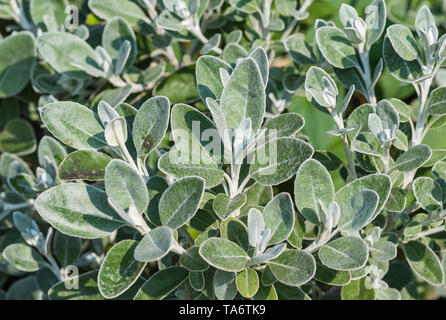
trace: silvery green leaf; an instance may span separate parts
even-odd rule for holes
[[[360,191],[366,189],[372,190],[376,192],[379,196],[379,200],[378,205],[372,218],[373,219],[380,213],[388,199],[391,189],[391,181],[389,176],[384,174],[372,174],[358,179],[348,184],[337,191],[335,196],[335,200],[340,207],[341,215],[342,217],[343,212],[347,210],[350,201],[355,194]]]
[[[115,244],[106,255],[99,270],[98,279],[98,286],[101,294],[107,298],[113,298],[118,296],[127,291],[138,278],[145,268],[146,263],[134,261],[134,253],[137,246],[138,242],[134,240],[124,240]]]
[[[415,27],[418,34],[422,41],[423,45],[427,48],[437,42],[438,38],[438,30],[435,24],[435,19],[430,10],[425,4],[418,11],[415,21]]]
[[[315,224],[319,224],[320,220],[317,203],[320,199],[327,205],[334,200],[335,189],[330,175],[325,167],[319,162],[317,160],[309,159],[304,162],[300,167],[296,175],[296,178],[294,184],[294,194],[296,206],[301,214],[308,220]]]
[[[396,24],[391,26],[387,29],[387,36],[388,36],[393,48],[398,55],[403,59],[407,61],[415,60],[418,56],[418,49],[414,38],[410,29],[403,25]]]
[[[284,284],[295,287],[306,283],[312,279],[316,271],[316,262],[312,255],[304,251],[293,249],[294,250],[287,249],[278,257],[268,262],[268,266],[270,267],[272,272],[277,279]]]
[[[325,59],[333,66],[341,69],[345,69],[358,66],[359,64],[356,57],[356,53],[354,48],[341,30],[335,27],[326,26],[321,28],[317,29],[316,34],[316,39],[320,50]]]
[[[62,162],[59,167],[59,175],[62,180],[87,180],[91,181],[102,180],[104,179],[105,171],[106,167],[112,159],[106,154],[101,152],[86,150],[78,150],[68,155]]]
[[[29,81],[31,76],[31,70],[35,64],[36,48],[35,41],[31,33],[24,32],[20,32],[0,40],[0,98],[5,98],[13,96],[23,90]]]
[[[396,257],[397,253],[397,249],[396,245],[389,241],[382,239],[380,239],[371,246],[369,248],[371,256],[374,260],[379,262],[392,260]]]
[[[444,161],[440,161],[434,165],[432,169],[432,174],[433,172],[434,177],[438,177],[443,179],[446,180],[446,162]]]
[[[104,134],[107,144],[112,147],[119,147],[125,145],[128,137],[127,126],[125,119],[121,116],[110,121],[105,128]]]
[[[364,104],[354,110],[349,116],[346,122],[346,126],[349,127],[356,128],[348,133],[350,140],[354,141],[360,133],[364,132],[369,131],[368,124],[369,114],[374,113],[374,107],[369,104]]]
[[[368,121],[368,127],[371,132],[374,136],[378,138],[383,130],[383,124],[381,118],[376,114],[369,114]]]
[[[145,157],[158,146],[164,137],[168,127],[170,103],[167,97],[154,97],[147,100],[139,109],[133,124],[133,141],[138,153],[138,157]]]
[[[11,264],[16,268],[21,271],[29,272],[33,272],[38,270],[42,267],[47,264],[38,252],[37,250],[31,247],[24,244],[16,243],[8,246],[4,249],[2,254],[4,259]]]
[[[105,173],[105,187],[108,197],[112,198],[123,210],[128,211],[132,205],[136,208],[140,215],[147,207],[149,202],[148,190],[144,181],[140,175],[132,166],[121,160],[114,159],[107,165]]]
[[[410,241],[404,245],[404,252],[407,261],[414,272],[418,276],[430,284],[436,286],[440,286],[444,281],[444,271],[441,263],[438,257],[431,248],[419,241]]]
[[[223,50],[222,56],[223,60],[232,66],[235,67],[235,66],[239,60],[247,57],[248,53],[244,47],[237,43],[228,43]]]
[[[175,155],[172,155],[172,151],[161,155],[159,162],[159,169],[162,171],[172,175],[177,178],[192,176],[198,176],[203,178],[206,182],[206,188],[210,187],[215,186],[219,184],[223,178],[223,171],[219,169],[215,163],[208,164],[204,163],[200,163],[194,164],[187,161],[183,162],[171,161],[179,156]]]
[[[173,131],[173,137],[176,143],[175,150],[165,154],[160,158],[159,163],[160,169],[178,178],[186,176],[202,176],[206,181],[207,187],[211,187],[217,185],[223,178],[223,173],[219,168],[217,163],[221,163],[222,155],[221,148],[218,150],[206,150],[207,141],[201,139],[203,132],[211,128],[208,132],[216,132],[215,126],[210,119],[196,109],[186,105],[178,104],[172,108],[171,119],[171,127]],[[179,155],[178,151],[182,152]],[[211,155],[210,151],[214,152]]]
[[[241,247],[243,250],[248,251],[249,247],[248,231],[246,226],[243,222],[236,218],[229,218],[221,222],[220,227],[220,233],[222,238],[229,240]]]
[[[104,135],[104,130],[97,116],[89,109],[84,106],[74,102],[55,102],[44,106],[40,111],[41,118],[47,129],[57,138],[64,143],[74,148],[79,149],[91,150],[100,149],[107,145]]]
[[[229,1],[230,5],[244,13],[248,14],[252,14],[258,10],[259,9],[259,5],[257,1],[255,0],[249,0],[245,1],[239,0],[231,0]]]
[[[248,236],[249,242],[251,246],[256,247],[259,242],[261,239],[262,234],[265,229],[265,222],[262,213],[258,210],[254,208],[251,208],[248,213],[248,224],[247,222],[248,229]]]
[[[189,283],[194,290],[197,291],[201,291],[204,289],[205,285],[205,280],[203,272],[189,272]]]
[[[37,199],[35,205],[36,209],[42,218],[55,228],[63,233],[73,236],[89,239],[102,238],[107,236],[125,224],[122,220],[109,205],[107,200],[107,196],[105,192],[93,186],[75,183],[63,184],[52,188],[44,192]]]
[[[285,48],[295,63],[302,65],[311,65],[316,63],[317,59],[313,51],[313,49],[305,40],[305,36],[300,33],[292,35],[287,38],[284,43]]]
[[[21,173],[10,177],[7,179],[7,183],[10,189],[18,195],[28,198],[35,198],[41,190],[37,185],[35,178],[25,173]]]
[[[253,269],[245,269],[237,275],[235,282],[236,282],[236,286],[238,291],[242,296],[246,298],[250,298],[254,296],[257,292],[259,288],[259,278],[257,272]]]
[[[349,236],[345,236],[332,241],[326,244],[319,249],[318,255],[322,263],[329,268],[336,270],[355,270],[364,266],[367,261],[369,253],[366,243],[360,238]]]
[[[408,139],[405,133],[398,129],[395,133],[395,139],[393,143],[393,146],[398,149],[403,151],[407,151],[409,148],[409,144]]]
[[[166,10],[164,10],[157,16],[156,20],[156,24],[161,28],[166,30],[175,31],[179,32],[186,28],[185,27],[182,23],[182,22],[181,18],[174,14]]]
[[[192,272],[203,272],[209,269],[209,264],[205,261],[202,258],[199,253],[199,247],[193,246],[195,247],[191,247],[181,255],[180,260],[180,262],[181,266]]]
[[[204,45],[200,51],[200,54],[205,54],[219,47],[221,39],[221,34],[217,33],[218,34],[214,34],[211,38],[209,38],[207,43]]]
[[[360,230],[370,222],[377,207],[379,200],[379,195],[375,191],[371,190],[364,189],[355,194],[348,202],[347,205],[341,213],[339,224],[339,228],[344,231],[353,232]]]
[[[55,139],[49,136],[45,136],[40,140],[37,153],[38,157],[39,165],[49,171],[49,165],[53,166],[54,168],[58,167],[67,155],[65,148]],[[50,163],[46,163],[49,158]]]
[[[31,218],[18,211],[13,213],[13,219],[14,225],[20,233],[22,237],[28,244],[28,245],[36,247],[43,250],[45,240],[43,235],[40,230],[36,222]]]
[[[374,300],[376,295],[374,288],[367,288],[365,285],[365,277],[359,279],[355,279],[345,286],[342,287],[341,296],[343,300]]]
[[[150,262],[159,260],[166,256],[171,248],[172,241],[174,241],[173,235],[173,231],[168,227],[161,226],[149,231],[137,245],[134,251],[134,257],[136,261],[146,262]]]
[[[392,169],[396,169],[400,171],[406,172],[418,169],[420,167],[429,160],[432,154],[431,148],[424,144],[420,144],[411,148],[407,151],[400,155],[393,165]]]
[[[213,208],[218,217],[223,220],[227,218],[235,211],[239,209],[244,205],[246,201],[246,197],[243,193],[236,196],[232,198],[228,197],[226,194],[222,193],[217,195],[213,202]]]
[[[105,101],[100,101],[97,108],[97,113],[99,117],[103,126],[106,127],[108,123],[109,123],[120,116],[118,112],[113,108]]]
[[[390,129],[394,126],[399,127],[399,116],[398,112],[388,100],[382,100],[377,103],[377,104],[375,109],[376,113],[380,118],[382,123],[383,129]]]
[[[14,118],[16,119],[9,120],[6,125],[0,133],[0,151],[12,153],[18,155],[27,155],[33,153],[37,148],[37,140],[32,125],[28,121],[18,118]]]
[[[302,248],[303,237],[304,237],[306,226],[305,228],[305,223],[302,217],[298,214],[296,214],[295,222],[291,233],[287,241],[292,246],[299,249]]]
[[[124,71],[126,64],[128,64],[129,59],[131,51],[131,46],[130,41],[126,40],[121,44],[119,51],[116,61],[114,73],[115,75],[119,75]]]
[[[270,140],[266,144],[259,147],[254,152],[256,157],[251,164],[249,170],[249,174],[258,182],[263,185],[276,185],[288,180],[295,174],[302,162],[311,157],[314,152],[313,148],[310,145],[303,141],[295,138],[285,137],[282,137]]]
[[[367,26],[367,44],[370,49],[371,45],[378,41],[385,29],[386,25],[387,11],[386,4],[384,0],[374,0],[370,5],[366,7],[365,12],[365,22]]]
[[[343,3],[340,8],[339,11],[339,18],[343,26],[346,27],[352,26],[355,19],[359,18],[358,14],[355,8],[347,4]]]
[[[281,19],[272,19],[268,27],[269,30],[275,32],[283,31],[285,28],[285,24],[283,20]]]
[[[49,32],[41,35],[37,40],[37,45],[40,53],[52,67],[59,73],[64,74],[71,78],[75,78],[83,80],[89,77],[89,75],[95,77],[101,77],[105,75],[96,62],[95,52],[87,42],[76,36],[65,32]],[[69,46],[70,50],[63,50]]]
[[[236,272],[228,272],[217,269],[214,274],[213,283],[213,290],[215,295],[217,299],[222,300],[233,300],[237,293],[237,289],[235,281],[237,276]]]
[[[259,264],[267,262],[279,256],[286,248],[286,243],[282,243],[269,248],[265,251],[266,252],[257,255],[252,259],[252,263],[255,264]]]
[[[292,229],[294,225],[294,210],[292,201],[291,196],[287,193],[280,193],[273,198],[266,206],[263,212],[263,216],[265,224],[265,228],[269,228],[271,231],[271,237],[267,243],[271,245],[280,243],[287,239],[291,233]]]
[[[260,128],[264,116],[266,101],[266,97],[263,85],[262,75],[259,67],[253,58],[246,58],[236,66],[223,90],[221,98],[221,108],[224,112],[228,128],[236,129],[245,118],[250,118],[252,122],[252,126],[253,130]]]
[[[229,44],[230,43],[239,43],[242,38],[243,34],[241,30],[234,30],[225,36],[225,43]]]
[[[335,286],[343,286],[348,284],[351,280],[351,276],[349,271],[344,271],[334,270],[325,266],[326,265],[322,264],[318,256],[314,255],[316,262],[316,272],[314,276],[314,279],[327,284]]]
[[[268,56],[265,50],[261,47],[257,47],[249,53],[249,57],[251,57],[257,64],[259,68],[262,78],[265,89],[268,83],[269,71],[269,67]]]
[[[167,296],[171,292],[181,285],[188,277],[189,273],[186,269],[176,266],[171,266],[173,267],[168,267],[157,272],[150,277],[139,290],[133,300],[160,300]]]
[[[401,212],[405,207],[406,203],[406,199],[404,191],[398,188],[393,188],[391,192],[388,200],[385,206],[386,211],[397,212]]]
[[[65,12],[68,2],[64,0],[35,0],[30,3],[30,11],[33,22],[37,25],[42,29],[48,26],[45,23],[45,16],[48,16],[54,23],[57,29],[64,24],[66,17]],[[50,31],[48,27],[46,31]]]
[[[210,238],[202,243],[199,250],[200,256],[208,263],[218,269],[230,272],[230,271],[237,272],[241,271],[244,269],[249,257],[243,249],[233,242],[225,239],[219,238]]]
[[[417,60],[408,61],[400,57],[393,47],[391,42],[388,37],[385,36],[383,46],[383,57],[386,65],[391,73],[393,77],[400,81],[407,82],[414,82],[418,80],[422,75],[422,68]]]
[[[439,87],[441,88],[437,88],[431,92],[430,96],[429,105],[429,110],[431,114],[436,115],[441,115],[446,114],[446,87]]]
[[[442,190],[441,185],[431,178],[427,177],[419,177],[414,180],[413,185],[413,191],[416,199],[422,208],[429,212],[432,212],[442,208]]]
[[[304,127],[305,123],[305,119],[301,115],[297,113],[290,112],[288,113],[282,114],[275,117],[268,121],[262,128],[263,129],[272,130],[276,130],[275,133],[277,137],[292,137],[300,131]],[[269,135],[267,130],[266,135],[266,139],[271,136]]]
[[[222,60],[216,57],[210,56],[202,56],[197,60],[196,67],[196,78],[198,90],[201,98],[206,103],[206,98],[219,99],[223,91],[223,84],[221,80],[220,73],[220,68],[230,73],[232,72],[232,67]]]
[[[204,179],[197,177],[186,177],[177,181],[166,190],[161,197],[159,205],[159,211],[161,222],[165,225],[174,229],[178,228],[187,223],[195,214],[198,208],[204,193],[205,183]]]
[[[328,89],[336,95],[338,94],[337,86],[330,76],[321,68],[312,66],[308,71],[306,75],[305,86],[306,99],[314,104],[314,100],[318,105],[328,108],[335,106],[324,98],[324,89]]]
[[[143,22],[148,22],[148,19],[145,15],[142,9],[135,3],[131,1],[127,0],[116,0],[112,2],[105,0],[89,0],[88,5],[91,10],[95,15],[104,20],[109,21],[116,17],[122,18],[128,22],[132,27],[137,27]]]
[[[379,79],[382,74],[384,66],[384,61],[381,57],[373,73],[372,81],[371,83],[372,87],[375,87],[377,84]]]
[[[356,138],[356,140],[352,141],[351,145],[351,149],[357,152],[377,157],[383,157],[383,148],[381,147],[382,143],[377,137],[370,133],[366,132],[359,134]]]

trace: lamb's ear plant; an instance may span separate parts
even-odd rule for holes
[[[445,295],[446,146],[431,138],[443,134],[446,114],[446,84],[443,79],[446,61],[446,38],[439,14],[425,6],[407,4],[408,11],[417,13],[413,22],[397,19],[394,1],[370,0],[359,13],[354,5],[335,1],[240,0],[217,1],[195,0],[88,0],[79,9],[59,0],[14,0],[0,5],[0,17],[9,24],[0,43],[0,264],[0,299],[132,299],[136,300],[191,299],[307,300],[312,299],[384,300],[415,299]],[[320,6],[334,9],[334,16],[318,16]]]

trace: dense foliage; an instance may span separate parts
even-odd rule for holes
[[[281,0],[0,0],[0,263],[0,299],[298,299],[435,299],[446,295],[446,62],[446,1],[376,0],[339,1]]]

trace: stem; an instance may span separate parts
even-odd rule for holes
[[[322,246],[333,238],[340,230],[341,229],[337,229],[335,230],[321,242],[315,241],[312,243],[307,247],[303,250],[311,254],[315,252]]]
[[[411,238],[407,241],[414,241],[423,238],[423,237],[431,235],[445,231],[445,226],[443,225],[438,227],[432,228],[430,229],[420,233],[416,236],[412,238]]]
[[[430,87],[432,83],[433,77],[426,79],[420,86],[420,104],[417,122],[413,136],[412,142],[412,146],[415,146],[421,143],[426,122],[427,118],[427,113],[428,109],[427,107],[427,103]]]
[[[359,56],[364,69],[362,75],[362,77],[365,82],[367,88],[368,102],[374,105],[378,102],[377,101],[372,82],[372,74],[370,66],[369,58],[369,54],[368,51],[360,51]]]
[[[349,147],[348,138],[346,134],[344,134],[343,136],[342,134],[342,139],[345,155],[346,153],[347,161],[347,165],[348,163],[347,169],[353,179],[357,179],[357,174],[355,168],[353,157]],[[343,119],[336,113],[332,113],[333,120],[334,120],[339,130],[345,129]]]

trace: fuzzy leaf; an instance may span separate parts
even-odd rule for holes
[[[88,239],[103,238],[111,234],[111,233],[125,224],[109,205],[107,199],[105,192],[93,186],[82,184],[73,183],[71,184],[63,184],[52,188],[44,192],[37,198],[35,206],[40,216],[55,228],[63,233],[70,235]]]
[[[187,270],[183,268],[176,266],[168,267],[157,272],[150,277],[139,290],[133,300],[160,300],[162,299],[179,286],[186,280],[189,274]]]
[[[323,246],[319,250],[318,255],[322,263],[329,268],[336,270],[354,270],[359,269],[364,266],[368,258],[368,248],[365,242],[359,238],[350,236],[346,236],[332,241]]]
[[[257,292],[259,288],[259,278],[257,272],[253,269],[245,269],[237,275],[236,282],[235,280],[237,289],[242,296],[246,298],[250,298],[254,296]]]
[[[404,245],[404,253],[408,262],[415,274],[430,284],[435,286],[439,286],[443,283],[444,279],[444,271],[441,263],[437,255],[433,251],[433,250],[421,242],[417,241],[410,241]]]
[[[195,214],[198,208],[204,193],[205,182],[202,178],[196,177],[186,177],[177,181],[166,190],[161,197],[159,205],[159,211],[161,222],[165,225],[173,229],[178,228],[187,223]]]
[[[315,259],[307,252],[295,249],[293,250],[287,249],[278,257],[268,262],[268,264],[277,280],[289,286],[299,286],[306,283],[312,279],[316,271],[316,266]]]
[[[320,199],[323,203],[327,205],[333,202],[335,194],[334,186],[330,175],[324,166],[316,160],[310,159],[304,162],[300,167],[296,175],[296,178],[294,184],[294,194],[296,206],[301,214],[308,220],[317,225],[320,221],[318,209],[318,203]]]
[[[168,126],[170,103],[166,97],[154,97],[147,100],[139,109],[133,124],[133,141],[137,151],[138,157],[145,157],[158,146],[164,137]]]
[[[218,269],[230,272],[232,271],[235,272],[241,271],[245,268],[246,263],[249,258],[245,251],[233,242],[225,239],[219,238],[210,238],[201,244],[199,251],[201,257],[208,263]]]
[[[43,122],[48,130],[58,139],[69,146],[77,149],[94,150],[104,148],[107,144],[104,135],[104,130],[97,116],[89,109],[84,106],[74,102],[57,102],[48,104],[41,109],[40,114]]]
[[[98,274],[98,286],[102,295],[107,298],[113,298],[120,295],[130,288],[130,287],[138,278],[144,269],[145,263],[135,261],[134,256],[134,252],[139,242],[132,240],[124,240],[115,244],[106,255]]]
[[[134,256],[135,260],[143,262],[150,262],[159,260],[163,258],[170,250],[173,239],[173,230],[167,227],[161,226],[149,231],[137,245],[134,251]]]

